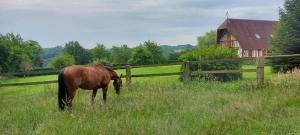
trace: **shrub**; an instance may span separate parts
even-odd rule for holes
[[[130,63],[136,65],[144,65],[151,64],[151,54],[147,49],[147,48],[141,45],[137,47],[133,50],[132,58],[130,59]]]
[[[113,65],[110,61],[105,58],[101,59],[97,59],[93,60],[93,62],[89,65],[103,64],[101,65],[109,66],[113,66]]]
[[[32,62],[27,55],[24,55],[21,60],[21,62],[19,66],[20,70],[20,71],[24,72],[29,71],[33,69],[32,64]]]
[[[51,66],[56,69],[61,69],[67,66],[73,65],[75,62],[75,60],[73,56],[69,54],[65,53],[64,53],[60,55],[55,57],[51,60]]]
[[[181,60],[186,61],[200,61],[199,63],[191,64],[190,69],[192,71],[203,70],[201,71],[222,70],[236,70],[241,69],[241,62],[239,61],[234,60],[226,61],[208,61],[208,60],[229,59],[234,58],[238,58],[237,53],[235,49],[226,48],[213,46],[202,46],[190,51],[183,53],[180,57]],[[224,73],[220,74],[208,74],[202,75],[192,76],[192,79],[216,80],[217,81],[227,81],[241,79],[241,73]]]

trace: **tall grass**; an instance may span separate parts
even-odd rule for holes
[[[238,135],[243,134],[300,134],[300,83],[300,73],[298,70],[289,74],[279,74],[268,81],[264,87],[257,88],[254,81],[238,81],[229,83],[209,82],[191,82],[187,84],[183,84],[178,81],[177,76],[173,77],[161,77],[147,78],[135,81],[131,86],[127,86],[122,89],[120,96],[117,96],[111,86],[108,93],[108,100],[106,104],[101,101],[102,94],[99,90],[95,104],[90,105],[91,91],[79,90],[75,98],[72,109],[62,112],[59,111],[57,105],[57,85],[48,85],[21,87],[15,87],[1,88],[0,95],[0,134],[139,134],[234,134]]]

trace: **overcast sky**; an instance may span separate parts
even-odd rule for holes
[[[67,42],[73,40],[79,41],[84,47],[89,48],[94,47],[96,43],[102,43],[109,48],[113,45],[119,46],[122,44],[127,44],[132,47],[146,40],[152,40],[162,44],[174,45],[183,44],[196,44],[196,37],[216,28],[224,21],[227,10],[230,18],[256,19],[271,20],[278,20],[278,8],[283,6],[283,0],[0,0],[0,33],[4,34],[9,32],[18,33],[26,40],[32,39],[37,41],[44,47],[51,47],[59,45],[63,45]]]

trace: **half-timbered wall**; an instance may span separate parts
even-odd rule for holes
[[[265,56],[267,54],[267,50],[263,49],[264,50],[258,49],[245,49],[245,50],[241,48],[240,47],[239,43],[235,37],[232,34],[228,33],[224,35],[220,40],[220,45],[224,47],[234,48],[238,48],[238,56],[241,57],[254,57]]]
[[[239,48],[239,46],[240,48],[239,43],[234,36],[229,33],[225,34],[222,38],[221,37],[220,44],[225,47],[230,47]]]
[[[267,54],[267,50],[263,49],[265,50],[257,49],[255,49],[251,50],[253,49],[244,50],[240,48],[240,49],[239,56],[242,57],[254,57],[265,56]],[[240,52],[242,52],[242,56],[240,53]]]

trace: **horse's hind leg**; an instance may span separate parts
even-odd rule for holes
[[[70,89],[72,90],[68,91],[67,98],[67,105],[70,109],[72,106],[72,101],[74,98],[76,93],[76,89]]]
[[[96,96],[98,89],[93,89],[92,97],[91,100],[91,104],[95,103],[94,102],[94,100]]]
[[[68,93],[67,98],[67,105],[70,109],[72,106],[72,100],[71,95],[70,97]]]

